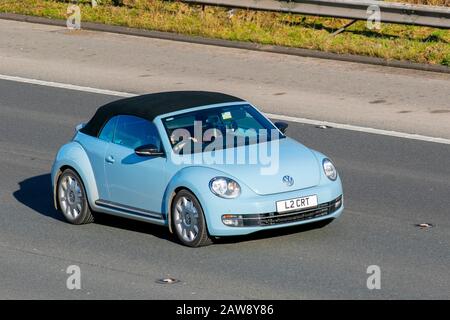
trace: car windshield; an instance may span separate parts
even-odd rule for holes
[[[276,139],[284,138],[283,134],[255,108],[248,104],[210,108],[182,114],[165,118],[162,120],[173,149],[177,153],[182,153],[203,152],[214,143],[214,149],[221,149],[270,141]]]

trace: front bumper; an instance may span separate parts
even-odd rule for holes
[[[329,202],[323,203],[316,207],[283,213],[273,212],[261,214],[233,215],[222,215],[222,221],[226,226],[235,227],[266,227],[311,220],[323,217],[328,217],[327,218],[338,210],[343,206],[343,199],[341,195],[339,197]]]
[[[215,196],[201,199],[210,236],[227,236],[244,235],[264,230],[294,226],[329,219],[334,219],[339,217],[342,213],[344,208],[343,201],[343,192],[340,179],[334,182],[329,182],[310,188],[283,193],[270,195],[248,195],[243,193],[239,198],[230,200],[228,199],[221,199]],[[304,210],[283,213],[281,214],[277,213],[276,202],[282,200],[290,199],[298,197],[310,196],[317,195],[318,201],[318,206]],[[234,216],[240,218],[240,222],[236,226],[225,225],[223,221],[223,216]],[[340,198],[342,200],[339,206],[333,209],[332,207]]]

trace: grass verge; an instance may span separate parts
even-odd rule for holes
[[[181,3],[156,0],[124,0],[122,6],[114,6],[112,0],[96,0],[100,4],[93,8],[90,0],[83,0],[78,2],[81,9],[82,21],[86,21],[146,29],[223,39],[319,50],[337,53],[357,54],[388,59],[404,60],[413,62],[445,65],[450,67],[450,31],[424,27],[405,26],[390,24],[382,24],[381,30],[368,30],[364,21],[359,21],[337,36],[331,35],[334,31],[346,24],[348,20],[245,10],[237,10],[231,14],[224,8],[193,6]],[[0,12],[6,12],[60,19],[66,19],[69,1],[45,0],[0,0]]]

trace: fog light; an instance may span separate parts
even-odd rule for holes
[[[336,200],[335,204],[335,208],[336,210],[340,208],[343,202],[343,198],[338,198],[340,199]]]
[[[227,214],[222,216],[222,222],[227,226],[238,227],[242,227],[243,225],[242,215],[235,215]]]

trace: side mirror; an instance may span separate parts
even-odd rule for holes
[[[77,131],[79,131],[86,126],[86,123],[81,123],[77,125],[75,129]]]
[[[148,145],[144,145],[139,147],[135,149],[135,154],[139,156],[147,157],[154,156],[154,157],[159,156],[164,156],[164,152],[163,152],[156,147],[155,145],[150,144]]]
[[[288,127],[288,124],[285,122],[275,122],[274,124],[284,135]]]

